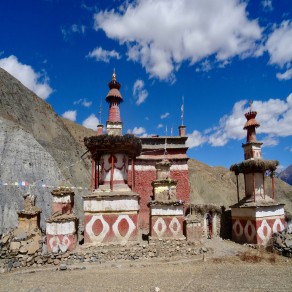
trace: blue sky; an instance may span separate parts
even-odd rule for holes
[[[281,167],[287,167],[292,161],[292,0],[267,0],[249,1],[227,0],[187,0],[93,1],[46,0],[32,1],[13,0],[0,2],[0,66],[8,71],[52,106],[57,113],[86,126],[95,128],[99,117],[99,106],[102,101],[102,124],[106,121],[108,107],[104,100],[108,90],[107,84],[115,67],[118,81],[122,83],[121,91],[124,101],[121,106],[121,114],[124,125],[124,133],[131,132],[139,135],[166,134],[177,134],[181,119],[181,102],[184,95],[185,111],[184,121],[188,135],[189,156],[213,166],[228,166],[243,159],[243,151],[241,145],[245,140],[244,123],[249,100],[253,100],[252,108],[258,111],[258,121],[262,124],[258,131],[258,139],[264,142],[263,153],[264,159],[279,159]]]

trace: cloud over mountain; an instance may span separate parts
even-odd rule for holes
[[[97,126],[99,123],[99,121],[97,117],[93,114],[92,114],[82,122],[82,125],[87,128],[94,130],[97,130]]]
[[[37,95],[43,99],[48,98],[53,91],[49,84],[49,80],[45,72],[39,73],[40,72],[35,72],[33,68],[29,65],[23,64],[19,61],[17,57],[13,55],[5,58],[0,59],[0,67],[7,71],[9,73],[20,81],[24,85],[31,90]]]
[[[67,111],[62,114],[62,118],[63,117],[74,122],[76,121],[77,113],[77,111],[75,110],[71,110]]]

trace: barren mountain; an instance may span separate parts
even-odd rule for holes
[[[90,177],[86,163],[86,158],[82,159],[80,158],[84,150],[75,139],[62,120],[53,110],[49,104],[37,96],[4,70],[0,68],[0,190],[0,233],[2,228],[12,226],[17,223],[17,216],[15,210],[22,206],[22,199],[21,195],[29,191],[37,194],[37,205],[43,210],[43,214],[42,218],[46,218],[50,215],[51,197],[50,192],[52,188],[47,188],[41,185],[47,185],[57,187],[61,185],[88,187],[90,183]],[[76,192],[76,201],[77,209],[81,210],[81,203],[80,192]],[[27,182],[29,186],[21,186],[11,185],[16,182]]]

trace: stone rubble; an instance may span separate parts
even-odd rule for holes
[[[286,229],[282,231],[274,234],[273,237],[273,249],[279,254],[287,257],[292,258],[292,234],[291,230],[288,230]]]
[[[5,233],[0,241],[0,273],[8,272],[28,267],[35,268],[45,266],[58,266],[58,269],[63,271],[70,268],[70,265],[85,263],[96,263],[115,262],[119,260],[126,260],[133,261],[141,259],[167,259],[175,257],[186,257],[190,258],[210,251],[199,242],[190,242],[179,240],[153,240],[141,242],[126,246],[116,245],[92,246],[79,246],[74,252],[58,253],[48,253],[45,242],[45,236],[40,241],[38,250],[32,254],[25,253],[21,252],[22,242],[16,242],[12,232]],[[14,248],[12,253],[11,246]]]

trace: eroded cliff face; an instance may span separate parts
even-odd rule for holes
[[[86,157],[80,158],[84,150],[71,134],[60,117],[52,110],[51,106],[37,96],[4,70],[0,68],[0,190],[0,234],[4,228],[14,227],[17,223],[16,209],[22,208],[22,194],[30,191],[37,196],[37,206],[43,210],[42,223],[50,214],[51,197],[50,192],[53,188],[43,188],[42,184],[53,186],[67,185],[86,188],[90,186],[90,180],[89,161]],[[81,216],[81,195],[85,192],[76,190],[76,206]],[[26,186],[19,187],[9,185],[4,187],[4,183],[10,184],[21,181],[28,182],[30,187]]]

